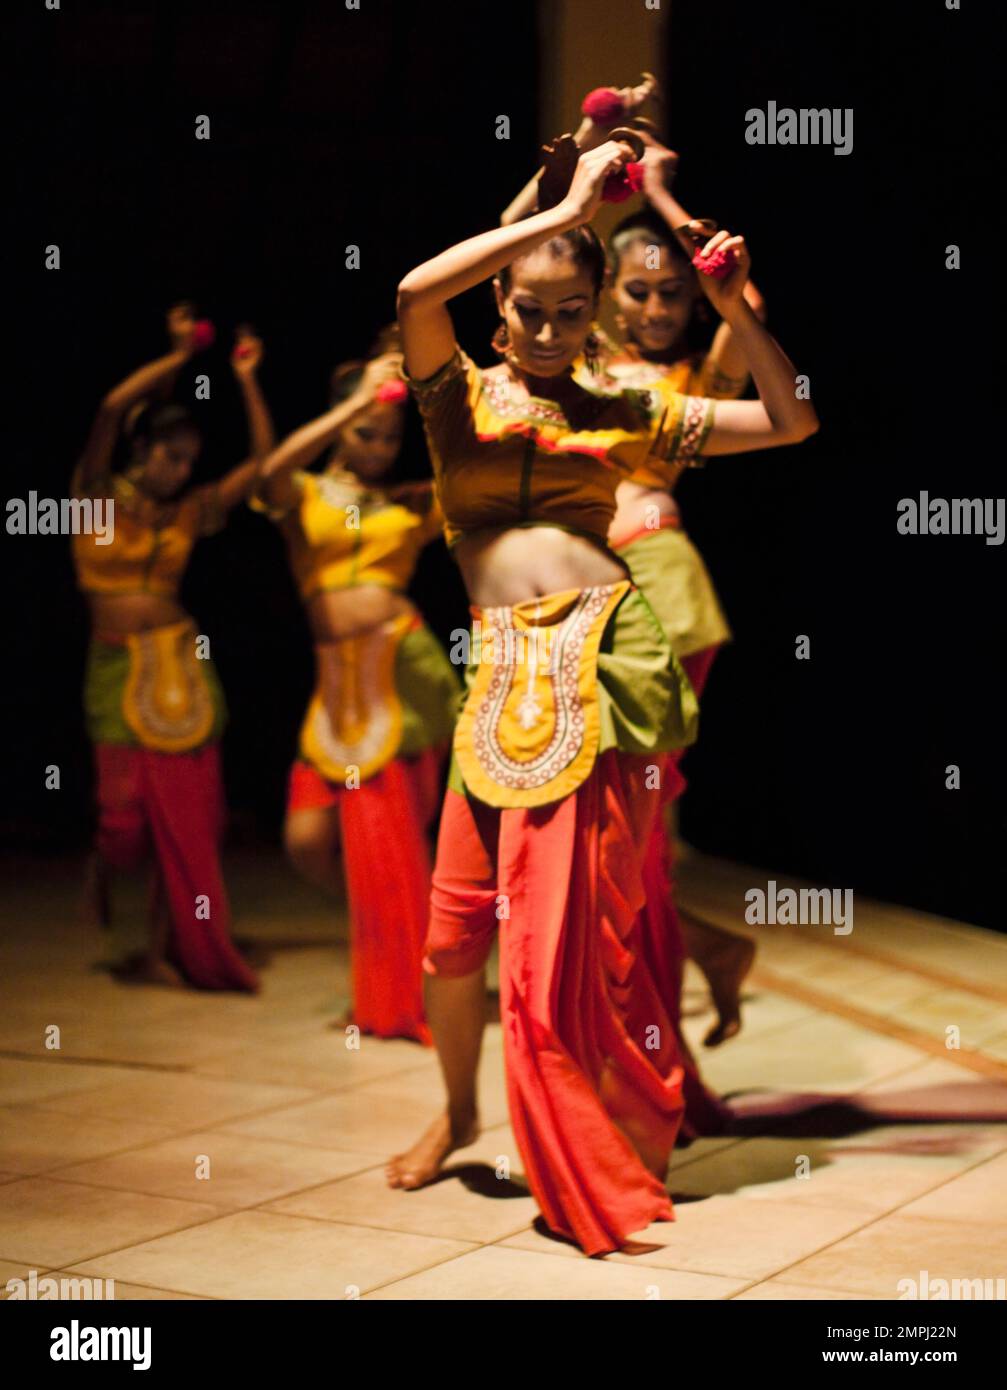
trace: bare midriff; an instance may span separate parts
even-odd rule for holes
[[[678,509],[670,493],[665,490],[653,488],[629,481],[619,483],[616,493],[616,512],[609,530],[609,545],[618,546],[636,535],[644,528],[654,528],[655,517],[676,516]]]
[[[96,637],[116,639],[185,621],[189,616],[175,598],[142,592],[119,594],[86,593],[93,631]]]
[[[628,577],[625,568],[599,543],[555,527],[537,526],[487,529],[460,538],[454,550],[472,604],[481,607],[510,605],[551,593],[618,582]]]
[[[404,613],[416,611],[406,594],[384,586],[371,584],[345,589],[317,592],[306,601],[306,609],[313,637],[316,642],[330,642],[362,634]]]

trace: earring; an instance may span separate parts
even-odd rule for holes
[[[509,332],[505,321],[501,320],[491,340],[491,345],[494,351],[501,357],[507,357],[510,347],[510,343]]]
[[[591,374],[597,376],[602,370],[601,355],[602,357],[603,342],[598,332],[592,328],[585,339],[583,351],[585,362]]]

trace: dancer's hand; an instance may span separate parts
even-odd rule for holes
[[[651,132],[644,128],[636,127],[637,133],[646,147],[642,163],[643,173],[643,192],[648,199],[670,188],[675,176],[679,163],[679,154],[662,144]]]
[[[579,157],[571,185],[566,197],[560,206],[568,218],[571,228],[590,222],[600,206],[606,178],[637,158],[636,153],[628,143],[609,140],[596,149],[585,152]]]
[[[366,365],[359,385],[354,395],[359,396],[365,404],[370,404],[381,385],[390,380],[402,380],[403,357],[401,352],[390,352],[371,359]]]
[[[635,86],[618,89],[623,99],[625,123],[629,123],[630,118],[634,116],[645,103],[652,98],[658,99],[660,95],[660,85],[656,77],[649,73],[645,72],[641,75],[641,81]]]
[[[237,329],[235,346],[231,354],[231,367],[239,378],[254,375],[261,364],[264,354],[264,344],[251,328],[244,327]]]
[[[174,349],[190,355],[195,351],[196,322],[193,305],[189,302],[182,302],[169,309],[166,320],[167,330]]]
[[[724,253],[733,252],[736,261],[730,272],[722,279],[698,271],[698,278],[704,292],[722,317],[728,317],[730,311],[743,301],[745,288],[751,269],[751,259],[743,236],[730,234],[726,229],[720,229],[704,244],[698,244],[698,254],[705,260],[718,250]],[[698,222],[692,222],[687,225],[700,231],[702,224]]]
[[[586,115],[578,134],[577,140],[582,149],[597,147],[607,138],[607,132],[619,125],[628,125],[633,123],[640,109],[649,99],[659,96],[659,83],[651,73],[642,73],[640,82],[634,86],[614,87],[598,90],[615,94],[621,102],[621,108],[610,120],[599,114]],[[589,104],[590,98],[585,98],[585,104]]]
[[[539,211],[554,207],[563,201],[571,188],[581,151],[575,138],[565,133],[542,147],[543,168],[538,180],[537,206]]]

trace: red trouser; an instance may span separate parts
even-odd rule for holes
[[[501,1007],[510,1116],[530,1187],[551,1230],[576,1240],[589,1255],[613,1250],[653,1220],[673,1220],[672,1205],[662,1182],[649,1170],[666,1164],[683,1117],[683,1073],[673,1018],[649,966],[642,936],[643,860],[661,795],[647,788],[650,760],[610,750],[600,754],[588,779],[566,799],[540,808],[500,810],[448,790],[441,823],[433,885],[425,967],[431,974],[464,975],[481,968],[499,925]]]
[[[349,903],[354,1022],[366,1033],[387,1037],[412,1037],[430,1046],[432,1039],[424,1017],[422,990],[422,959],[429,912],[431,865],[425,830],[437,808],[443,749],[429,748],[413,759],[394,759],[352,791],[329,783],[310,765],[297,761],[292,769],[287,811],[338,806]]]
[[[255,991],[259,986],[256,975],[237,952],[230,938],[230,911],[219,858],[219,841],[225,814],[218,745],[210,744],[188,753],[163,753],[130,744],[95,744],[99,820],[96,845],[102,857],[115,868],[134,868],[145,858],[153,844],[168,899],[173,927],[170,956],[191,984],[206,989]]]

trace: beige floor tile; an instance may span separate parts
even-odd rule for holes
[[[743,995],[742,1012],[743,1028],[738,1040],[724,1045],[728,1050],[747,1045],[751,1040],[815,1017],[815,1010],[782,994],[747,985]],[[705,988],[686,991],[683,997],[683,1021],[688,1039],[695,1049],[700,1068],[704,1069],[707,1058],[719,1049],[704,1048],[702,1040],[716,1019]]]
[[[899,1214],[908,1217],[936,1218],[941,1220],[998,1224],[1007,1229],[1007,1154],[1002,1154],[972,1168],[968,1171],[903,1207]],[[1007,1243],[1003,1254],[1007,1263]]]
[[[180,1028],[166,1015],[155,1010],[141,1011],[134,1007],[125,1012],[115,1000],[95,1001],[91,1006],[82,1008],[80,1000],[74,1000],[73,1012],[65,1015],[59,1009],[45,1015],[60,1026],[60,1049],[56,1056],[80,1063],[115,1063],[172,1067],[186,1066],[218,1052],[232,1050],[243,1045],[240,1032],[215,1030],[205,1018],[197,1028]],[[5,1026],[0,1041],[0,1046],[18,1050],[31,1048],[36,1023],[14,1027]],[[39,1048],[40,1060],[47,1060],[43,1050]]]
[[[110,1119],[151,1122],[173,1129],[199,1127],[233,1119],[241,1115],[270,1109],[302,1100],[311,1094],[307,1089],[221,1080],[189,1074],[156,1072],[139,1075],[132,1073],[126,1079],[88,1091],[47,1098],[45,1108],[68,1114],[88,1114]]]
[[[756,1285],[733,1297],[733,1301],[857,1301],[863,1298],[871,1299],[875,1298],[880,1299],[881,1295],[858,1294],[834,1290],[803,1286],[775,1278]]]
[[[27,1287],[29,1280],[30,1273],[32,1269],[39,1278],[50,1272],[43,1266],[27,1261],[10,1261],[0,1259],[0,1301],[10,1298],[17,1289],[8,1287],[8,1281],[19,1280]]]
[[[702,1061],[704,1078],[711,1087],[720,1092],[769,1087],[785,1087],[787,1091],[853,1091],[900,1069],[905,1069],[923,1058],[919,1051],[893,1039],[872,1032],[837,1017],[817,1015],[812,1018],[745,1043],[744,1039],[707,1052]]]
[[[39,1061],[24,1059],[0,1058],[0,1105],[37,1103],[45,1101],[48,1109],[51,1102],[122,1079],[128,1080],[133,1075],[128,1070],[96,1066],[78,1065],[68,1061],[56,1060]]]
[[[849,1002],[857,1008],[902,1021],[902,1010],[932,992],[932,982],[912,971],[887,968],[885,973],[858,986],[850,996]]]
[[[430,1108],[424,1128],[444,1106],[444,1092],[439,1070],[433,1065],[423,1070],[391,1076],[365,1085],[361,1090],[362,1095],[379,1100],[411,1102],[422,1097]],[[507,1122],[509,1117],[504,1069],[502,1055],[495,1047],[484,1051],[479,1070],[478,1091],[481,1120],[485,1129],[494,1128]]]
[[[201,1296],[112,1280],[114,1301],[201,1301]],[[61,1271],[58,1275],[73,1277],[98,1277],[96,1276],[82,1276],[80,1271],[70,1269]]]
[[[347,1047],[344,1035],[318,1025],[314,1030],[274,1045],[262,1039],[256,1047],[244,1049],[196,1063],[193,1069],[197,1074],[221,1078],[300,1086],[315,1090],[331,1091],[364,1084],[400,1073],[409,1073],[423,1069],[425,1049],[408,1041],[362,1037],[359,1049]]]
[[[462,1243],[285,1216],[273,1212],[253,1211],[230,1214],[208,1225],[147,1242],[83,1264],[85,1272],[158,1288],[226,1299],[345,1299],[460,1255],[471,1247]]]
[[[558,1261],[526,1250],[499,1245],[487,1247],[375,1291],[369,1298],[385,1300],[531,1300],[535,1301],[725,1299],[742,1286],[741,1281],[707,1275],[612,1263],[610,1259]]]
[[[831,1140],[811,1137],[750,1139],[721,1150],[699,1162],[672,1171],[671,1186],[674,1196],[701,1197],[736,1195],[747,1199],[783,1201],[861,1210],[867,1214],[884,1214],[951,1179],[998,1150],[999,1141],[977,1126],[912,1126],[877,1127],[855,1136]]]
[[[383,1156],[346,1153],[221,1132],[203,1131],[164,1140],[114,1156],[61,1169],[56,1175],[62,1180],[192,1201],[207,1202],[224,1209],[252,1206],[353,1173],[370,1164],[380,1163]],[[207,1178],[196,1177],[198,1156],[200,1170],[210,1172]]]
[[[382,1166],[270,1204],[268,1209],[301,1216],[481,1243],[493,1241],[528,1227],[539,1212],[524,1183],[515,1141],[506,1126],[483,1135],[477,1143],[451,1156],[440,1180],[426,1188],[410,1191],[388,1188]],[[510,1179],[497,1177],[498,1172],[511,1175]]]
[[[806,941],[793,947],[785,946],[768,964],[775,973],[810,986],[818,991],[856,1002],[860,991],[891,975],[891,967],[875,959],[843,951],[842,946],[826,947]]]
[[[934,1090],[950,1084],[960,1087],[969,1087],[978,1083],[976,1076],[948,1058],[929,1056],[918,1059],[905,1068],[870,1082],[862,1088],[863,1095],[874,1097],[894,1092],[901,1094],[904,1090],[909,1098],[916,1094],[921,1099]]]
[[[829,1288],[896,1299],[900,1297],[899,1280],[919,1280],[924,1269],[931,1279],[1004,1278],[1007,1274],[1007,1226],[965,1223],[910,1217],[898,1213],[880,1219],[864,1229],[803,1260],[786,1271],[787,1280],[807,1286]]]
[[[0,1107],[0,1164],[18,1174],[31,1174],[62,1166],[75,1160],[82,1161],[153,1141],[170,1132],[159,1125],[107,1120],[87,1115],[67,1115],[33,1106]]]
[[[409,1146],[425,1131],[444,1105],[443,1087],[434,1066],[426,1065],[408,1073],[398,1074],[280,1110],[220,1126],[227,1131],[295,1142],[391,1156]],[[502,1064],[497,1046],[490,1041],[480,1067],[480,1099],[484,1127],[492,1128],[508,1120]]]
[[[52,1267],[63,1266],[216,1216],[218,1210],[210,1204],[159,1198],[96,1188],[39,1177],[23,1179],[9,1186],[0,1205],[0,1257],[14,1261],[34,1259]]]
[[[745,1280],[762,1279],[779,1272],[793,1262],[843,1236],[871,1219],[866,1212],[775,1201],[747,1201],[739,1197],[715,1197],[700,1201],[675,1203],[676,1219],[673,1223],[656,1223],[632,1238],[639,1253],[618,1253],[606,1257],[606,1263],[627,1261],[662,1268],[716,1274]],[[576,1247],[547,1235],[539,1228],[504,1240],[502,1245],[561,1256],[580,1256]]]
[[[899,1023],[915,1029],[945,1043],[950,1028],[958,1029],[961,1048],[979,1048],[986,1039],[995,1037],[1002,1029],[1007,1007],[1003,1004],[955,989],[934,989],[915,1000],[901,1006],[896,1015]]]
[[[363,1086],[217,1127],[227,1133],[274,1139],[321,1148],[388,1156],[407,1147],[428,1127],[438,1110],[433,1097],[376,1096]]]

